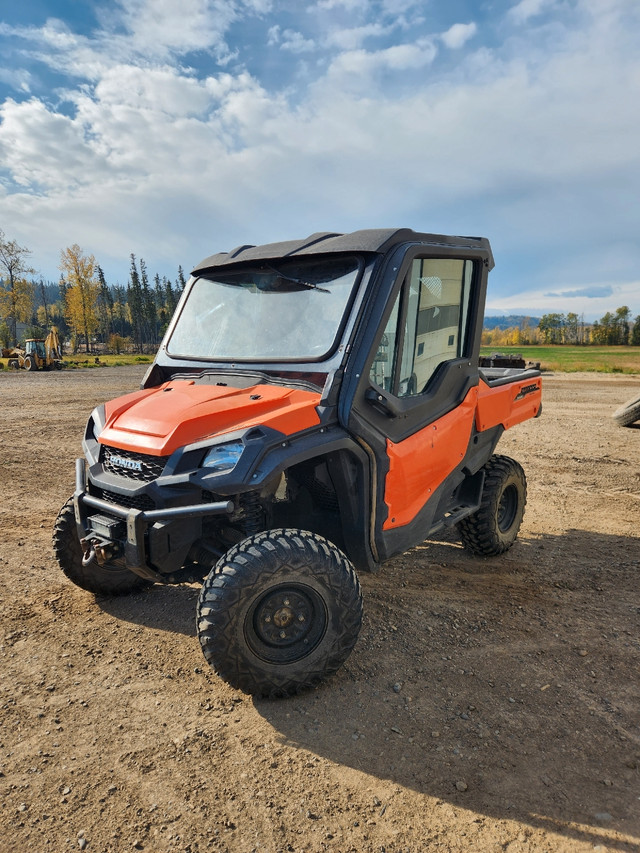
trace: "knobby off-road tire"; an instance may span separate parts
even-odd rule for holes
[[[640,420],[640,396],[636,396],[625,403],[614,412],[612,416],[616,423],[622,426],[627,427],[632,425],[636,422]]]
[[[114,595],[123,595],[151,585],[151,582],[139,577],[127,569],[122,558],[112,561],[101,566],[94,560],[85,567],[82,562],[83,555],[76,528],[73,500],[71,498],[61,509],[56,521],[53,534],[53,550],[60,567],[66,577],[79,587],[90,592]]]
[[[506,456],[495,455],[484,465],[485,479],[480,508],[475,513],[459,522],[457,526],[463,546],[473,554],[489,556],[503,553],[511,547],[517,538],[525,510],[527,489],[525,473],[518,462]]]
[[[205,658],[219,676],[238,689],[262,697],[285,697],[315,685],[342,665],[356,643],[362,620],[362,594],[355,570],[344,554],[330,542],[321,536],[295,529],[275,529],[246,538],[220,559],[203,585],[197,607],[197,632]]]

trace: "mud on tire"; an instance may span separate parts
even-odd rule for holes
[[[90,592],[121,595],[152,585],[151,582],[139,577],[126,568],[123,558],[101,565],[94,561],[85,567],[82,562],[83,555],[76,528],[73,500],[69,499],[61,509],[56,521],[53,534],[53,551],[60,567],[66,577],[79,587]]]
[[[509,549],[516,540],[523,518],[526,502],[527,489],[525,473],[519,463],[509,457],[495,454],[484,466],[485,479],[480,508],[476,512],[456,524],[463,546],[473,554],[486,556],[500,554]]]
[[[246,538],[220,559],[203,585],[197,607],[197,629],[204,656],[216,672],[233,687],[258,696],[283,697],[315,685],[342,665],[355,645],[362,620],[362,595],[354,568],[342,552],[324,537],[296,529],[275,529]]]

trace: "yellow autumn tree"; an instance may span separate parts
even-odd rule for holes
[[[93,255],[85,256],[79,245],[75,244],[61,252],[61,261],[59,267],[63,277],[69,286],[66,295],[65,315],[75,335],[84,335],[87,353],[91,351],[90,339],[98,326],[97,306],[99,289],[99,284],[95,277],[96,269],[96,262]]]
[[[24,276],[35,272],[27,263],[26,258],[31,253],[29,249],[19,246],[15,240],[9,240],[0,228],[0,314],[11,326],[11,332],[13,344],[17,344],[17,321],[28,321],[33,310],[34,286]]]

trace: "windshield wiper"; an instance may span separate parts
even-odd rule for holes
[[[308,289],[311,289],[326,293],[331,293],[331,291],[316,284],[300,279],[285,274],[270,264],[264,264],[268,269],[275,273],[284,280],[290,281]]]

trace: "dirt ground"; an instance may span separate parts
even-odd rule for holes
[[[122,599],[97,598],[69,584],[51,558],[51,533],[57,511],[73,490],[74,466],[86,417],[96,403],[138,387],[144,366],[41,374],[0,374],[1,581],[0,842],[1,853],[53,851],[275,851],[549,851],[638,851],[640,847],[640,538],[640,428],[618,428],[610,418],[612,411],[639,390],[640,376],[550,375],[544,378],[544,416],[505,433],[498,449],[523,463],[529,479],[529,501],[520,538],[511,551],[499,558],[473,559],[451,537],[427,543],[384,566],[378,575],[362,576],[366,615],[358,644],[343,669],[317,689],[290,700],[257,701],[226,686],[206,665],[195,636],[196,586],[159,587]]]

